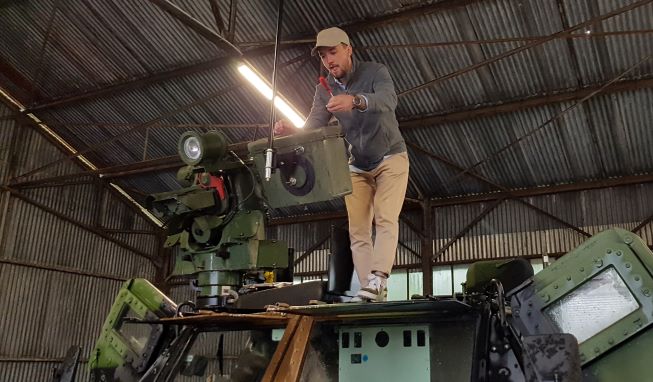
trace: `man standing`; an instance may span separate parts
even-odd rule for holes
[[[349,231],[354,265],[361,285],[357,297],[371,301],[384,301],[386,285],[396,256],[399,226],[398,220],[407,187],[409,164],[405,143],[400,133],[395,113],[397,97],[391,77],[386,67],[380,63],[356,61],[352,59],[352,48],[347,34],[339,28],[328,28],[319,32],[312,53],[318,53],[322,63],[329,73],[327,80],[330,92],[324,86],[317,85],[311,110],[304,128],[313,128],[327,125],[331,117],[335,116],[342,128],[349,147],[349,160],[353,192],[345,197],[349,221]],[[291,130],[289,122],[281,120],[275,124],[275,135],[288,134]],[[372,240],[372,222],[376,227],[376,240]]]

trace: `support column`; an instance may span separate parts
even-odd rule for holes
[[[422,231],[424,235],[421,238],[421,260],[423,279],[423,289],[422,294],[424,296],[433,294],[432,263],[433,251],[432,228],[432,221],[431,217],[432,211],[430,199],[426,198],[421,202],[422,212]]]

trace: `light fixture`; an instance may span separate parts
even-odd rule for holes
[[[248,64],[241,64],[238,68],[239,72],[268,100],[272,100],[272,89],[261,76],[256,73]],[[299,115],[294,109],[294,108],[281,98],[277,92],[274,102],[275,107],[286,117],[288,118],[293,125],[302,129],[305,123],[305,118]]]
[[[209,163],[213,161],[221,159],[227,153],[227,148],[226,137],[221,133],[217,131],[211,131],[202,134],[190,131],[182,134],[178,142],[178,152],[182,161],[188,165],[194,166]]]

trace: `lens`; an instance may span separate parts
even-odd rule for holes
[[[198,138],[194,136],[189,136],[184,142],[183,147],[184,153],[188,159],[195,161],[201,157],[202,153],[201,146]]]

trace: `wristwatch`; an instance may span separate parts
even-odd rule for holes
[[[358,95],[354,95],[353,102],[353,107],[356,109],[360,110],[364,109],[365,105],[365,100],[362,96]]]

